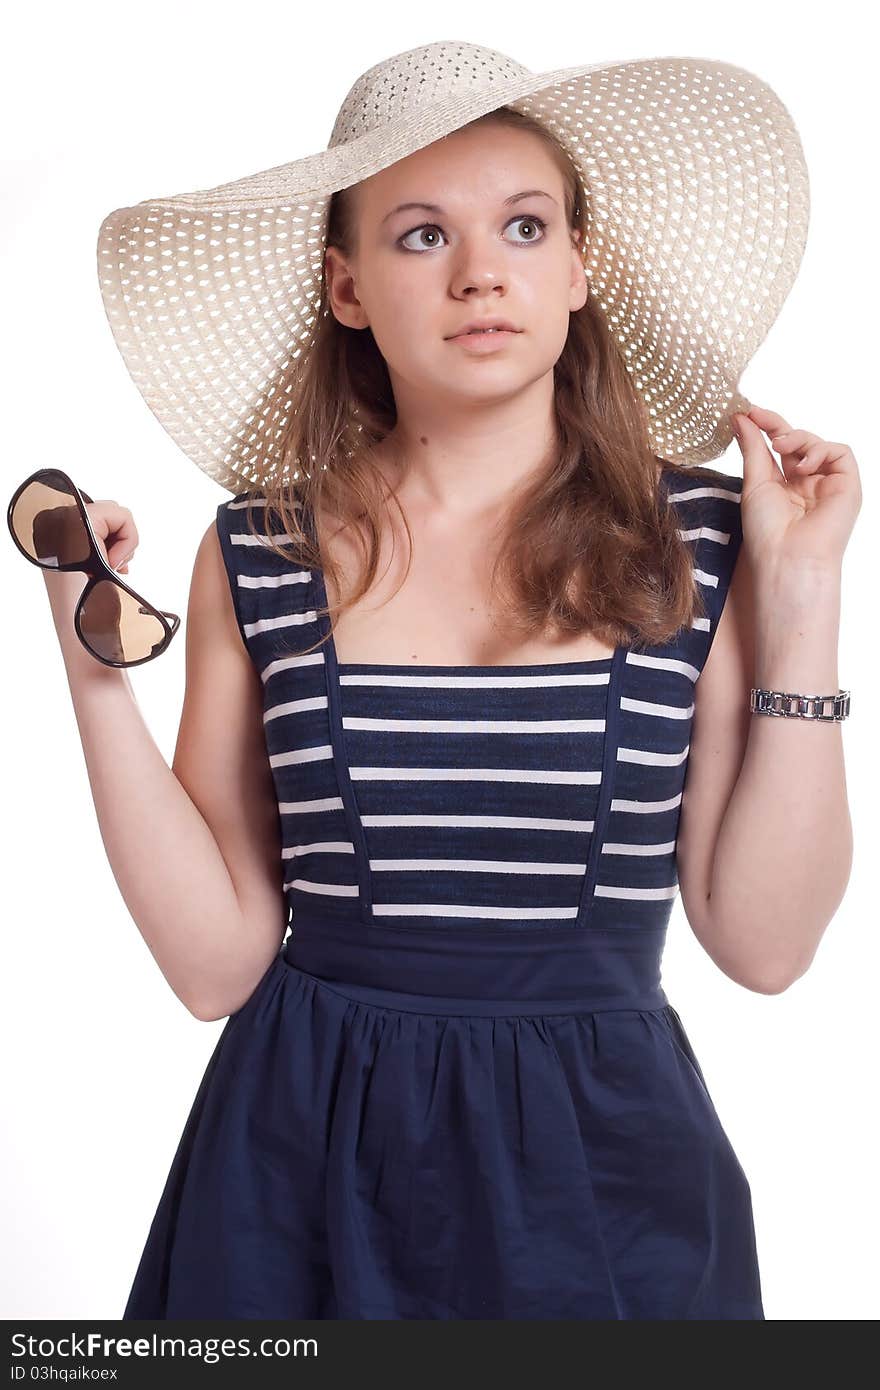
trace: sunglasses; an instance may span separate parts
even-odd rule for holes
[[[78,638],[94,658],[110,667],[130,667],[151,660],[166,649],[180,624],[180,616],[156,609],[120,579],[102,556],[84,503],[94,501],[59,469],[41,469],[32,474],[18,487],[9,504],[7,518],[12,537],[24,557],[40,567],[61,571],[83,571],[88,577],[74,613],[74,627]]]

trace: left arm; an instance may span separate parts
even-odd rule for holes
[[[841,723],[749,714],[750,723],[744,758],[717,833],[702,941],[715,960],[766,993],[783,990],[806,971],[845,892],[852,864],[852,829],[847,799]],[[788,576],[782,590],[756,589],[754,684],[768,689],[813,694],[835,694],[839,688],[837,653],[840,599],[839,574],[807,573]]]
[[[826,696],[839,690],[837,655],[841,589],[839,539],[848,535],[862,499],[850,451],[842,472],[821,473],[817,460],[826,452],[845,449],[789,429],[779,415],[753,408],[744,431],[744,509],[753,495],[760,503],[743,520],[743,543],[712,651],[698,683],[691,756],[700,748],[694,768],[689,768],[679,841],[681,890],[687,915],[701,944],[726,974],[749,988],[766,993],[781,992],[806,971],[843,896],[852,866],[852,829],[846,793],[842,732],[840,723],[752,715],[747,707],[750,686]],[[795,469],[799,454],[783,454],[783,469],[796,480],[794,488],[780,475],[754,420],[793,449],[808,447],[811,472]],[[820,495],[821,477],[843,481]]]

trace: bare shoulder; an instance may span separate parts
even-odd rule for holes
[[[187,694],[190,686],[190,676],[195,681],[211,661],[229,662],[233,652],[238,656],[242,674],[250,660],[239,630],[219,535],[215,518],[203,534],[195,555],[189,593],[186,634],[187,676]]]
[[[683,905],[691,927],[701,940],[709,912],[709,890],[718,832],[744,759],[750,729],[749,692],[755,681],[755,585],[746,549],[741,543],[724,604],[706,662],[695,685],[693,723],[677,845],[677,869]]]
[[[186,622],[186,679],[184,699],[172,770],[204,817],[215,839],[230,875],[247,925],[256,961],[265,958],[267,965],[283,937],[287,916],[282,884],[281,841],[277,801],[269,763],[263,725],[262,684],[239,631],[215,520],[203,535],[194,560]]]

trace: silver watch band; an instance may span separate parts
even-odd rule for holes
[[[830,721],[840,721],[848,717],[850,712],[850,691],[839,690],[836,695],[808,695],[752,688],[750,694],[750,709],[752,713]],[[830,702],[831,712],[825,713],[825,705]]]

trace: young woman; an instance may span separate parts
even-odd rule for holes
[[[807,223],[806,179],[798,139],[777,97],[754,76],[722,63],[664,59],[537,75],[486,48],[443,42],[394,57],[363,75],[345,99],[327,152],[217,189],[119,210],[102,224],[101,281],[113,332],[142,392],[190,458],[230,488],[197,552],[188,614],[186,699],[171,772],[143,729],[123,673],[77,666],[78,712],[109,855],[137,923],[172,988],[199,1019],[229,1018],[195,1098],[125,1308],[124,1317],[763,1319],[750,1189],[659,972],[667,924],[679,889],[690,925],[719,968],[747,989],[778,993],[805,971],[847,882],[850,837],[840,730],[760,718],[760,688],[835,696],[840,561],[861,499],[853,454],[750,404],[734,389],[740,370],[773,321],[798,269]],[[96,502],[89,514],[115,565],[138,544],[130,511]],[[135,758],[151,823],[122,798],[114,759]],[[700,467],[728,445],[738,418],[745,476]]]

